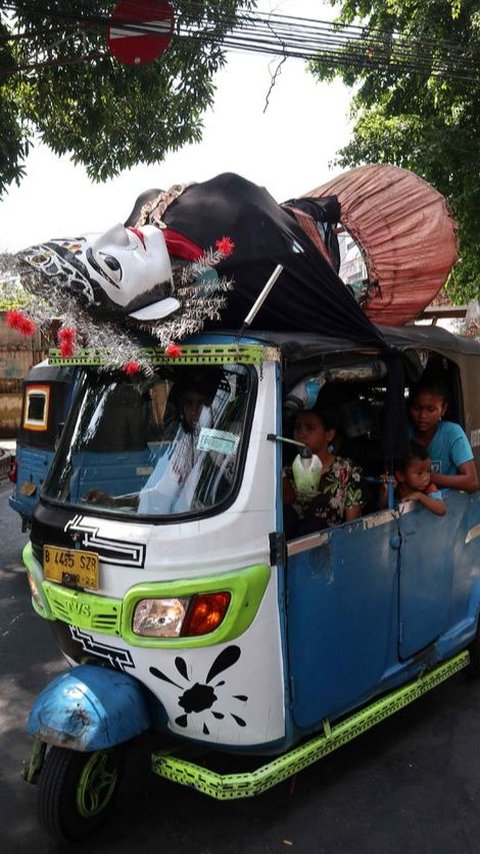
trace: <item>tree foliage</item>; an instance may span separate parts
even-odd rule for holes
[[[355,120],[352,140],[339,153],[338,163],[344,167],[375,162],[389,162],[416,171],[446,196],[459,227],[460,260],[446,287],[453,300],[459,303],[479,295],[480,255],[478,251],[478,236],[480,232],[480,72],[475,80],[464,71],[480,63],[480,3],[476,0],[331,0],[331,5],[340,7],[339,21],[349,24],[360,20],[364,26],[365,62],[363,69],[349,64],[347,54],[342,69],[329,69],[317,64],[312,65],[313,74],[324,80],[339,74],[347,84],[357,86],[352,103],[352,115]],[[407,64],[398,58],[399,45],[413,45],[422,62]],[[375,63],[376,50],[383,51],[390,61]],[[438,73],[438,60],[448,59],[448,70]],[[380,31],[383,35],[381,46],[370,38]]]
[[[12,3],[0,1],[0,197],[13,180],[18,184],[25,174],[24,163],[33,140],[37,137],[58,155],[71,154],[74,162],[85,166],[90,179],[102,181],[135,164],[159,162],[171,151],[202,138],[202,114],[212,104],[214,95],[213,75],[226,62],[221,36],[228,30],[237,8],[251,8],[252,0],[208,0],[204,2],[178,2],[174,4],[176,29],[191,27],[193,37],[175,36],[166,52],[151,64],[130,66],[119,63],[107,51],[105,21],[116,4],[113,0],[26,0]]]

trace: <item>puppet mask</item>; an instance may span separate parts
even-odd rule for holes
[[[140,321],[158,320],[169,315],[180,307],[178,300],[171,296],[173,289],[171,265],[163,234],[158,228],[148,225],[140,229],[132,229],[118,224],[102,234],[89,234],[73,240],[53,240],[19,253],[19,257],[36,270],[50,277],[56,277],[57,283],[64,286],[88,308],[101,309],[108,315],[126,315]]]

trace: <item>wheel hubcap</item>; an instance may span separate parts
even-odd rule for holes
[[[77,792],[77,808],[80,815],[85,818],[96,815],[106,807],[114,791],[117,779],[117,770],[112,755],[105,751],[100,751],[93,754],[87,762],[80,777]]]

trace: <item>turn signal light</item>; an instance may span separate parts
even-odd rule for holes
[[[224,618],[230,602],[231,596],[230,592],[218,592],[216,593],[199,595],[193,596],[182,626],[180,636],[198,636],[207,634],[212,632],[220,625]]]
[[[27,578],[29,585],[32,597],[38,607],[44,612],[44,604],[41,597],[40,593],[35,580],[29,571],[27,573]]]

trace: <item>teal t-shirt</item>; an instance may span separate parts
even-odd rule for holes
[[[456,475],[461,464],[473,459],[472,449],[465,433],[459,424],[447,421],[439,421],[435,434],[427,449],[431,462],[432,471],[447,475]]]

